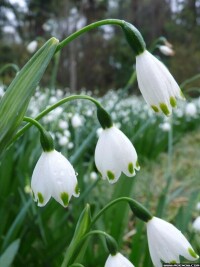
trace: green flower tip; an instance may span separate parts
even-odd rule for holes
[[[136,168],[140,169],[140,166],[138,160],[136,162]]]
[[[115,178],[115,176],[113,172],[109,170],[107,171],[107,175],[109,179],[110,180],[114,180]]]
[[[62,192],[60,196],[61,199],[65,207],[66,206],[67,206],[69,202],[69,196],[66,192]]]
[[[160,105],[160,108],[165,115],[168,116],[170,115],[170,112],[166,104],[164,103],[160,103],[159,107]]]
[[[181,89],[180,90],[180,95],[182,99],[182,100],[186,100],[186,99]]]
[[[177,104],[175,97],[170,97],[170,103],[173,108],[175,108]]]
[[[154,111],[154,112],[158,113],[159,111],[158,107],[154,106],[156,105],[151,105],[151,107]]]
[[[38,202],[41,204],[45,203],[44,202],[44,198],[42,194],[43,193],[38,192],[37,194],[38,198]]]
[[[134,172],[134,168],[133,163],[129,163],[128,166],[128,170],[130,174],[133,174]]]
[[[188,251],[189,253],[192,257],[197,259],[198,258],[200,257],[196,254],[192,248],[188,248]]]
[[[170,262],[170,264],[174,264],[178,263],[174,260]]]

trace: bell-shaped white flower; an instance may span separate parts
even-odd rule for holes
[[[76,175],[74,169],[68,160],[60,153],[55,150],[48,152],[43,152],[38,161],[34,169],[31,182],[31,187],[33,191],[34,196],[34,200],[38,202],[38,206],[44,206],[49,200],[51,196],[58,202],[63,206],[66,207],[68,204],[72,195],[76,197],[80,196],[79,195],[78,186]]]
[[[126,258],[120,253],[115,254],[117,255],[109,255],[109,256],[105,264],[105,267],[134,267],[134,265]]]
[[[163,55],[168,56],[174,56],[175,54],[174,50],[170,47],[166,45],[160,45],[159,48],[160,51]]]
[[[185,99],[177,83],[173,77],[163,63],[146,50],[141,54],[136,57],[136,68],[138,84],[142,94],[145,100],[152,108],[156,113],[161,111],[166,115],[170,115],[172,108],[176,106],[176,98]]]
[[[179,263],[180,261],[179,256],[182,256],[187,259],[192,261],[198,259],[198,255],[194,251],[191,245],[183,235],[176,227],[169,223],[163,220],[156,217],[154,217],[147,222],[147,233],[149,249],[152,261],[155,267],[162,267],[162,262],[167,263]]]
[[[34,53],[36,51],[38,44],[39,43],[35,40],[31,41],[27,46],[27,51],[30,53]]]
[[[200,216],[198,216],[194,221],[192,225],[194,230],[198,231],[199,233],[200,231]]]
[[[134,147],[128,138],[118,129],[114,126],[104,129],[101,133],[98,140],[95,151],[95,163],[97,168],[101,174],[103,179],[107,178],[110,183],[115,183],[119,178],[122,172],[128,176],[131,177],[135,175],[135,169],[138,170],[140,169],[137,159],[137,154]]]

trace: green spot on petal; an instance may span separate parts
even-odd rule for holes
[[[178,263],[174,260],[170,262],[170,264],[174,264]]]
[[[41,204],[45,203],[44,202],[44,198],[42,194],[43,193],[38,192],[37,194],[38,198],[38,202]]]
[[[63,203],[65,207],[66,206],[67,206],[69,202],[69,195],[65,192],[63,192],[63,194],[62,192],[60,196]]]
[[[188,248],[188,251],[190,255],[194,258],[197,258],[200,257],[196,254],[192,248]]]
[[[77,195],[80,194],[80,189],[78,185],[79,184],[76,184],[75,191],[75,192]]]
[[[129,163],[128,166],[128,170],[131,175],[132,173],[133,175],[134,171],[133,163]]]
[[[170,97],[170,103],[173,108],[176,107],[177,102],[176,101],[175,97]]]
[[[160,106],[159,104],[161,111],[162,109],[162,111],[166,116],[170,115],[170,112],[166,104],[164,103],[160,103]]]
[[[158,107],[154,106],[156,105],[151,105],[151,108],[155,111],[153,112],[157,112],[158,114],[159,110]]]
[[[109,179],[110,180],[114,180],[115,178],[115,176],[113,172],[111,171],[107,171],[107,175]]]
[[[140,166],[138,160],[136,162],[136,168],[140,168]]]

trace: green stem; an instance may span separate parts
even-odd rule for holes
[[[23,120],[24,121],[28,122],[33,125],[37,127],[41,134],[45,131],[45,130],[41,124],[39,122],[32,118],[28,117],[24,117]]]
[[[86,234],[79,240],[74,244],[75,249],[71,255],[66,254],[62,264],[61,267],[67,267],[69,263],[74,263],[72,262],[76,260],[76,256],[75,252],[79,249],[80,251],[80,247],[84,242],[87,238],[93,235],[97,235],[96,234],[105,236],[107,240],[112,240],[117,244],[114,238],[105,232],[100,230],[93,230]]]
[[[93,98],[89,96],[81,95],[75,95],[71,96],[64,98],[51,106],[42,111],[39,115],[35,117],[35,121],[36,119],[37,121],[43,117],[56,108],[70,101],[79,99],[83,99],[88,100],[94,103],[97,107],[101,109],[103,108],[99,102]],[[17,140],[20,136],[24,134],[24,132],[32,126],[32,124],[30,123],[28,123],[21,129],[17,132],[15,136],[12,140],[11,143]]]
[[[0,69],[0,76],[6,69],[11,68],[13,69],[17,72],[15,73],[19,72],[19,67],[15,64],[9,63],[5,65]]]
[[[105,211],[117,203],[120,202],[125,201],[123,202],[128,202],[128,204],[132,204],[131,203],[138,207],[143,211],[145,215],[144,218],[145,216],[145,222],[147,217],[148,219],[148,220],[152,218],[152,215],[147,211],[145,207],[144,207],[138,202],[131,198],[127,197],[121,197],[119,198],[114,200],[107,204],[103,209],[98,212],[91,222],[91,227],[94,224]],[[138,214],[136,214],[136,216],[143,220],[144,219],[140,218],[144,216],[138,216]]]
[[[123,20],[115,19],[106,19],[104,20],[98,21],[88,25],[79,30],[72,34],[62,41],[61,41],[57,47],[56,52],[58,52],[60,50],[69,43],[78,37],[86,32],[87,32],[100,26],[107,25],[117,25],[123,27],[124,23],[124,21]]]

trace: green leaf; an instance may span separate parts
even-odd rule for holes
[[[56,48],[58,44],[58,39],[52,38],[44,44],[38,51],[27,63],[17,75],[10,85],[0,102],[0,156],[3,151],[8,145],[11,139],[15,133],[21,122],[24,116],[28,106],[31,96],[32,96],[48,65],[55,52]]]
[[[18,251],[20,245],[20,241],[21,240],[17,239],[13,242],[12,242],[1,256],[0,259],[0,266],[3,267],[7,267],[11,266],[12,263]]]

